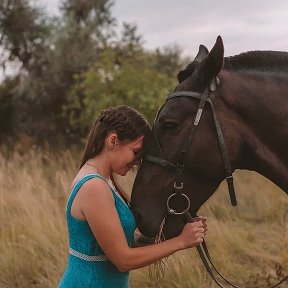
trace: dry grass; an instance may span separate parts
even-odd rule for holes
[[[15,152],[7,157],[0,153],[0,217],[1,221],[0,232],[0,288],[23,287],[40,287],[51,288],[56,286],[65,268],[67,256],[67,235],[65,215],[65,204],[71,181],[77,169],[77,165],[70,151],[65,151],[57,155],[32,149],[24,154]],[[209,232],[207,236],[207,242],[216,265],[220,268],[221,272],[241,286],[248,287],[267,287],[270,281],[275,281],[278,276],[288,271],[288,196],[267,180],[253,173],[243,172],[237,172],[235,176],[235,182],[239,203],[237,208],[230,207],[228,194],[226,186],[222,185],[212,198],[201,210],[200,214],[209,216]],[[174,254],[168,260],[169,267],[159,287],[199,288],[216,287],[208,277],[199,261],[194,248]],[[147,267],[131,272],[131,287],[154,287],[154,282],[149,280]],[[130,189],[135,175],[132,174],[119,180]]]

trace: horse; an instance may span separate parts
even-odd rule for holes
[[[288,191],[288,62],[288,53],[271,51],[252,51],[224,58],[224,44],[219,35],[210,53],[204,45],[200,45],[197,56],[186,68],[178,73],[178,85],[159,110],[152,128],[151,134],[145,146],[146,155],[143,159],[133,186],[130,205],[140,231],[145,237],[154,238],[164,218],[165,222],[163,233],[167,239],[178,236],[187,222],[187,214],[193,216],[215,191],[223,180],[227,179],[232,204],[236,206],[232,174],[237,168],[255,171],[269,179],[282,189],[287,195]]]

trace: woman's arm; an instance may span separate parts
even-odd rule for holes
[[[203,241],[204,232],[204,224],[200,221],[186,225],[181,234],[177,237],[165,241],[161,243],[143,247],[135,248],[130,248],[128,244],[115,206],[115,202],[113,196],[106,183],[100,179],[91,179],[82,186],[77,194],[79,206],[83,213],[97,241],[107,256],[119,270],[123,272],[149,265],[182,249],[195,246]]]

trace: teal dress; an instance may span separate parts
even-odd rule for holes
[[[71,207],[74,199],[81,186],[87,181],[93,178],[100,178],[104,180],[99,174],[88,174],[77,182],[73,187],[67,203],[66,217],[67,219],[69,239],[69,256],[67,266],[64,274],[57,288],[129,288],[129,272],[119,272],[115,266],[105,255],[94,236],[86,220],[78,220],[71,215]],[[134,233],[136,226],[134,217],[130,209],[116,193],[113,188],[109,186],[114,198],[117,211],[129,245],[130,247],[134,239]]]

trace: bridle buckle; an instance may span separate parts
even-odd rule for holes
[[[174,189],[178,190],[182,190],[184,186],[184,184],[182,181],[178,187],[178,185],[176,181],[174,183]]]

